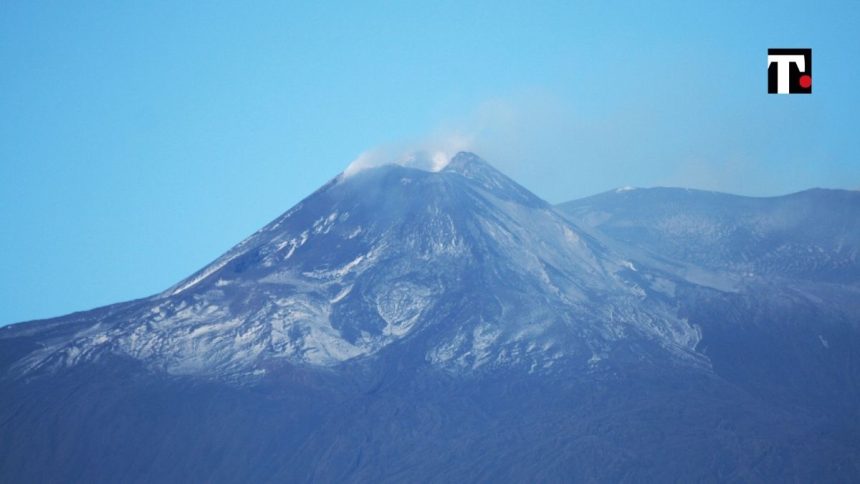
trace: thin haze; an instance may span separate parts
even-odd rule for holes
[[[200,267],[303,198],[363,155],[368,164],[418,151],[432,169],[435,154],[468,147],[547,200],[558,202],[622,186],[678,185],[754,195],[775,195],[815,186],[860,188],[856,127],[860,10],[858,2],[497,2],[442,2],[411,5],[365,2],[262,2],[207,5],[178,2],[0,2],[0,216],[4,229],[0,238],[0,324],[61,314],[159,292]],[[814,87],[812,96],[766,96],[765,61],[767,47],[812,47]]]

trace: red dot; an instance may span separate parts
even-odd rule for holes
[[[808,75],[804,75],[800,77],[799,82],[800,86],[805,89],[810,87],[812,83],[812,81],[811,76]]]

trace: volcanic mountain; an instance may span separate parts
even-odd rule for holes
[[[619,258],[559,214],[553,208],[470,153],[460,153],[440,172],[423,171],[393,164],[337,177],[305,200],[195,274],[155,297],[74,316],[60,324],[27,326],[34,336],[43,328],[64,333],[22,359],[15,368],[24,373],[58,368],[96,359],[106,353],[126,355],[169,373],[240,377],[263,374],[270,365],[287,364],[330,367],[352,359],[370,356],[403,339],[415,340],[414,357],[453,371],[495,367],[551,368],[556,360],[569,359],[578,366],[599,360],[627,339],[650,343],[682,359],[702,360],[693,350],[699,339],[698,330],[672,313],[671,308],[647,297],[647,289],[637,285],[633,263]]]
[[[206,267],[158,295],[54,319],[15,324],[0,331],[0,481],[235,481],[665,480],[811,478],[855,479],[860,476],[858,328],[858,200],[854,192],[835,192],[808,199],[798,194],[788,207],[703,192],[618,191],[554,208],[471,153],[459,153],[435,172],[394,164],[344,172]],[[806,229],[812,219],[827,222]]]

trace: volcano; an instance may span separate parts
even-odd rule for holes
[[[860,199],[855,192],[817,191],[781,199],[757,199],[683,190],[621,190],[553,207],[473,154],[463,152],[432,171],[395,164],[347,170],[207,266],[157,295],[58,318],[0,328],[0,480],[11,482],[86,481],[90,482],[405,481],[475,481],[858,480],[860,471],[860,283],[858,265]]]

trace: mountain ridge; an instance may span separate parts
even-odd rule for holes
[[[739,274],[796,277],[855,284],[860,282],[860,224],[854,216],[860,208],[860,192],[846,190],[812,189],[776,197],[751,197],[674,188],[656,188],[606,192],[555,206],[582,227],[592,229],[625,245],[639,247],[652,253],[714,269],[726,269]]]

